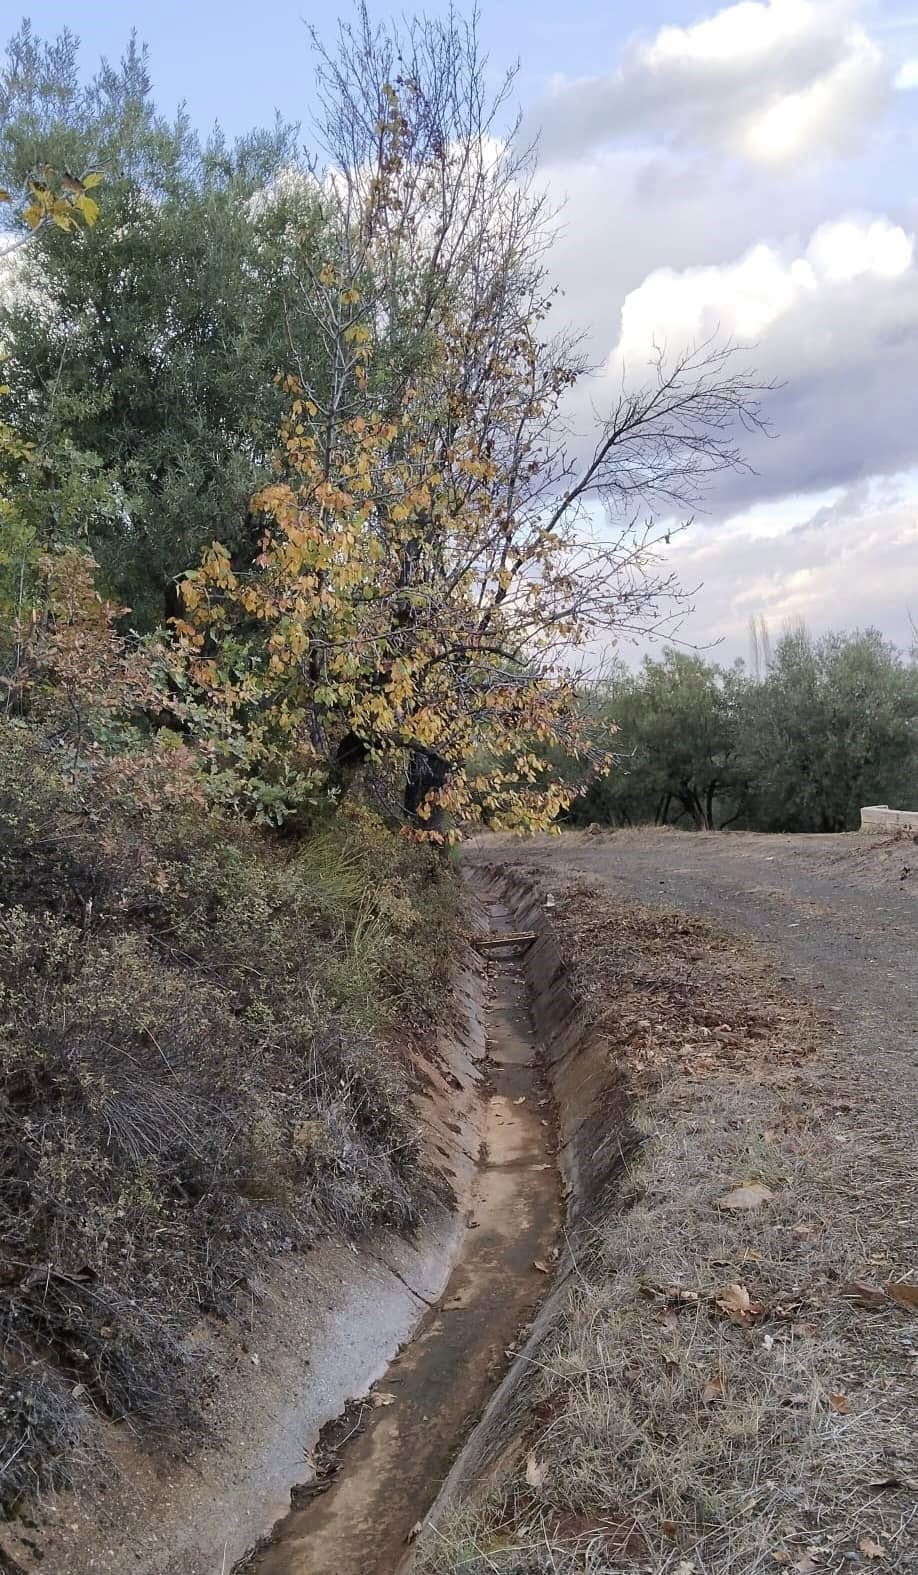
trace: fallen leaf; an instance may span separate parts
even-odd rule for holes
[[[748,1322],[751,1310],[751,1301],[748,1290],[742,1285],[735,1283],[731,1283],[721,1287],[715,1294],[714,1300],[716,1305],[730,1316],[731,1320],[739,1322]]]
[[[883,1289],[868,1282],[856,1280],[852,1280],[845,1283],[839,1292],[840,1297],[856,1305],[873,1310],[881,1308],[886,1305],[886,1295]]]
[[[718,1200],[718,1207],[729,1210],[740,1211],[752,1210],[773,1199],[774,1193],[766,1186],[759,1183],[743,1183],[734,1188],[730,1193]]]
[[[918,1310],[918,1285],[905,1281],[892,1281],[887,1283],[885,1288],[887,1295],[901,1305],[909,1308]]]
[[[533,1267],[541,1273],[548,1275],[550,1273],[550,1269],[548,1265],[541,1260],[533,1260]]]
[[[813,1224],[809,1222],[800,1222],[791,1227],[791,1233],[800,1237],[805,1237],[811,1235],[815,1228]]]
[[[796,1575],[812,1575],[818,1568],[818,1564],[812,1553],[807,1552],[793,1565],[793,1569]]]
[[[530,1487],[539,1491],[544,1485],[548,1472],[548,1467],[546,1463],[540,1463],[534,1453],[530,1452],[527,1458],[525,1480]]]
[[[885,1548],[866,1533],[859,1539],[858,1547],[865,1557],[872,1559],[879,1559],[885,1556]]]
[[[406,1543],[413,1543],[423,1530],[423,1521],[418,1521],[410,1529],[405,1538]]]
[[[688,1560],[681,1560],[674,1571],[674,1575],[695,1575],[696,1567],[694,1561]]]
[[[848,1414],[849,1408],[848,1399],[845,1393],[839,1392],[829,1394],[829,1400],[832,1407],[835,1411],[841,1414]]]
[[[395,1403],[396,1396],[390,1392],[377,1391],[371,1395],[371,1404],[377,1408],[390,1406]]]
[[[706,1381],[702,1391],[701,1398],[703,1404],[709,1404],[723,1398],[725,1393],[723,1379],[717,1375]]]
[[[667,1286],[651,1282],[643,1281],[637,1286],[641,1294],[648,1297],[662,1297],[666,1302],[689,1305],[696,1305],[699,1300],[699,1292],[678,1286]]]
[[[785,1567],[791,1563],[792,1556],[786,1548],[777,1548],[770,1551],[770,1555],[771,1559],[780,1566]]]
[[[514,1105],[520,1105],[526,1102],[526,1096],[520,1096],[513,1101]]]
[[[914,1493],[918,1493],[918,1478],[913,1478],[897,1472],[892,1472],[881,1478],[868,1482],[869,1489],[876,1490],[893,1489],[903,1487]]]

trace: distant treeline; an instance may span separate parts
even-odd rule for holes
[[[618,763],[583,789],[568,816],[576,824],[596,822],[618,826],[652,822],[699,829],[742,828],[766,831],[836,832],[857,828],[861,806],[879,801],[901,806],[918,805],[918,650],[906,657],[875,630],[827,634],[818,638],[801,628],[785,634],[765,655],[757,675],[738,663],[729,670],[701,656],[668,649],[633,673],[622,665],[584,696],[599,746],[614,749]]]

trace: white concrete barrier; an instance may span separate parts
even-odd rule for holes
[[[886,832],[902,831],[918,833],[918,810],[900,810],[892,809],[887,805],[878,805],[861,808],[861,830],[873,832],[888,831]]]

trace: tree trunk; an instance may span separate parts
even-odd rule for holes
[[[445,829],[445,812],[438,806],[434,806],[425,816],[421,813],[428,797],[431,793],[445,786],[449,775],[449,763],[433,749],[416,748],[410,750],[403,804],[406,819],[418,828],[442,833]]]
[[[689,815],[696,830],[706,829],[704,809],[696,792],[689,784],[684,784],[676,796],[682,804],[685,812]]]

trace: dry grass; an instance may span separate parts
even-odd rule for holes
[[[135,801],[97,777],[69,786],[56,772],[46,745],[30,727],[0,727],[0,1507],[62,1480],[82,1422],[93,1409],[142,1432],[189,1441],[208,1426],[206,1363],[189,1355],[189,1333],[203,1314],[228,1318],[250,1303],[272,1254],[298,1250],[329,1230],[359,1235],[386,1223],[410,1230],[426,1187],[410,1115],[411,1068],[394,1035],[427,1033],[441,1007],[454,908],[452,887],[424,851],[399,842],[370,816],[358,815],[306,840],[270,840],[246,825],[161,801]]]
[[[870,1087],[854,1085],[842,1051],[809,1009],[785,998],[769,963],[701,921],[618,904],[594,887],[581,886],[560,896],[558,926],[580,990],[630,1077],[647,1142],[613,1218],[594,1219],[575,1245],[577,1262],[563,1318],[539,1352],[540,1386],[518,1458],[483,1504],[441,1530],[431,1565],[440,1575],[631,1570],[671,1575],[748,1575],[761,1571],[821,1575],[865,1568],[913,1575],[918,1566],[918,1316],[886,1296],[871,1310],[844,1294],[852,1280],[880,1287],[915,1270],[915,1179]],[[719,1206],[744,1181],[764,1184],[773,1196],[745,1213]]]

